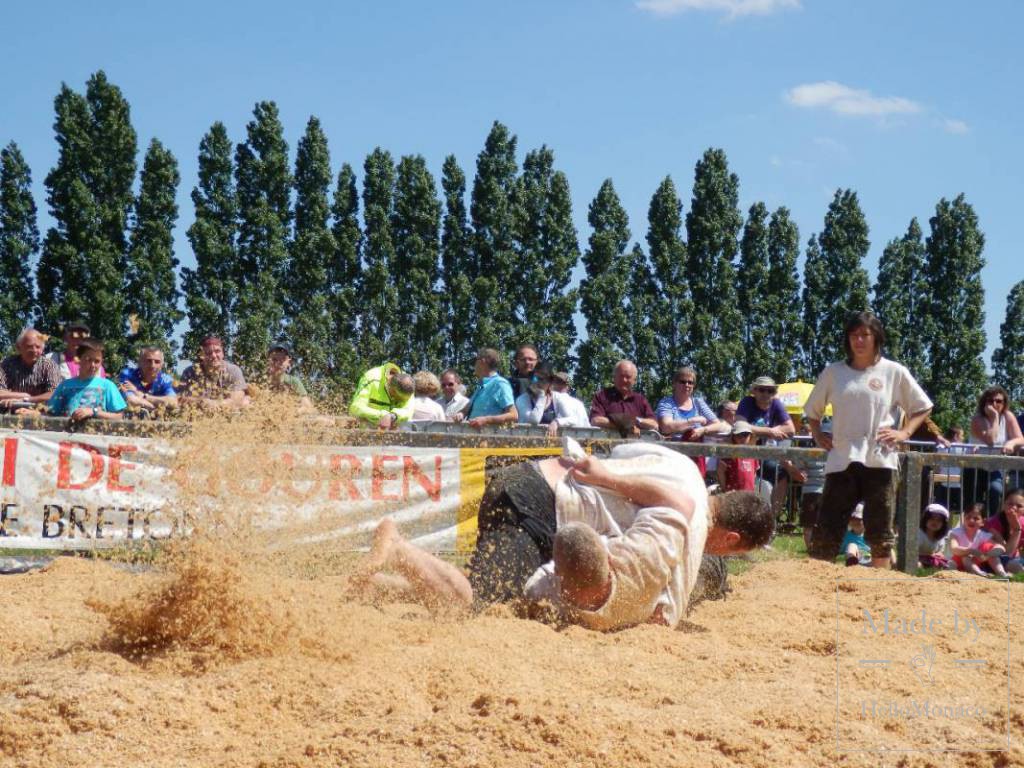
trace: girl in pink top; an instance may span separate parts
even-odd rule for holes
[[[999,558],[1007,551],[1001,542],[997,542],[994,534],[982,530],[984,520],[983,511],[983,504],[978,502],[963,513],[962,524],[950,532],[950,542],[953,559],[959,570],[982,576],[988,575],[982,566],[986,566],[998,576],[1006,578],[1007,574]]]
[[[1009,573],[1018,573],[1024,570],[1024,558],[1022,558],[1022,527],[1024,527],[1024,489],[1012,489],[1006,494],[1000,512],[988,519],[984,525],[984,530],[992,534],[995,540],[1003,542],[1006,549],[1006,553],[1002,558],[1003,565]]]

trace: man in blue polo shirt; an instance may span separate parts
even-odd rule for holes
[[[454,416],[455,421],[465,420],[471,427],[496,426],[515,423],[518,418],[511,386],[508,380],[498,374],[499,358],[497,350],[486,348],[479,351],[474,362],[474,371],[480,381],[471,398],[462,411]]]
[[[177,398],[171,377],[163,372],[164,356],[161,349],[152,346],[142,347],[139,353],[138,364],[136,368],[126,367],[119,375],[119,388],[128,404],[144,411],[151,412],[162,407],[176,406]]]

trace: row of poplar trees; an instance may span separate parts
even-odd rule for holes
[[[575,372],[575,384],[584,397],[608,381],[613,364],[623,356],[635,360],[648,395],[666,393],[675,367],[689,363],[698,370],[700,389],[711,402],[740,394],[757,375],[810,380],[839,354],[843,319],[849,311],[873,307],[887,325],[889,355],[909,366],[936,402],[940,422],[962,421],[986,382],[982,270],[984,238],[972,207],[963,197],[939,200],[926,237],[917,219],[885,246],[873,287],[863,264],[869,249],[868,226],[854,191],[837,190],[819,231],[808,238],[800,274],[801,238],[787,208],[754,203],[744,216],[738,205],[739,183],[722,150],[708,149],[697,163],[687,213],[671,176],[659,183],[648,208],[646,247],[633,240],[629,219],[610,179],[604,182],[588,208],[589,236],[583,252],[572,218],[570,184],[547,146],[527,152],[519,167],[516,137],[496,121],[479,155],[467,202],[467,177],[453,155],[443,161],[439,188],[422,155],[395,157],[378,147],[364,159],[361,181],[346,162],[335,175],[322,125],[311,116],[292,162],[276,104],[259,102],[239,144],[216,121],[198,144],[198,184],[191,192],[195,218],[187,233],[197,266],[180,270],[173,246],[179,172],[176,158],[155,138],[148,144],[139,174],[137,137],[123,93],[98,71],[81,94],[64,84],[55,100],[58,161],[44,181],[53,225],[40,240],[29,169],[14,142],[0,156],[0,342],[6,349],[29,322],[58,337],[64,320],[83,317],[108,344],[115,365],[143,344],[160,344],[170,356],[193,356],[200,340],[211,333],[224,339],[229,354],[250,373],[261,368],[269,344],[286,337],[294,346],[300,373],[318,394],[347,393],[364,368],[390,359],[410,370],[456,367],[469,376],[474,349],[488,345],[511,353],[519,343],[534,343],[542,358]],[[1012,289],[992,373],[1019,401],[1024,395],[1024,282]],[[584,340],[576,338],[579,313],[587,329]],[[188,319],[180,348],[177,330]]]

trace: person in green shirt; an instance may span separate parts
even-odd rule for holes
[[[278,343],[271,347],[268,353],[267,387],[271,392],[290,394],[294,395],[299,401],[298,412],[303,413],[308,413],[315,410],[304,385],[298,377],[290,373],[292,362],[292,354],[290,349],[286,344]]]
[[[376,427],[383,430],[394,429],[400,424],[410,420],[414,412],[413,394],[415,388],[413,378],[410,374],[403,373],[397,365],[389,362],[365,372],[359,381],[349,407],[349,414],[367,425]]]

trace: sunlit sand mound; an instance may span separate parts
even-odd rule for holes
[[[9,577],[0,596],[0,766],[68,766],[508,766],[873,766],[898,762],[875,753],[835,753],[837,577],[871,572],[808,562],[761,563],[736,579],[727,600],[700,604],[678,631],[648,626],[608,635],[572,628],[561,631],[499,611],[466,620],[437,621],[408,604],[376,608],[340,599],[341,576],[277,580],[286,597],[262,598],[268,582],[247,579],[244,562],[226,568],[190,565],[158,575],[132,574],[106,564],[70,561],[41,573]],[[928,591],[931,584],[897,577],[899,582],[847,584],[842,597],[862,596],[869,606],[912,612],[916,589]],[[1024,752],[1015,736],[1008,753],[906,754],[899,758],[901,766],[1024,766]],[[884,735],[912,748],[920,731],[919,724],[896,721],[862,724],[856,738],[865,745]],[[208,663],[198,670],[160,661],[139,664],[123,651],[146,646],[158,637],[167,657],[204,655]],[[1006,620],[1006,594],[979,590],[974,602],[983,621]],[[985,699],[1005,697],[1005,675],[980,673],[974,684]],[[1005,732],[1006,720],[990,719],[976,724],[979,738]],[[1014,735],[1024,729],[1024,709],[1015,696],[1008,721]],[[871,679],[855,672],[845,679],[856,696],[872,689]],[[1016,645],[1010,669],[1012,680],[1022,680],[1024,668]],[[83,600],[89,595],[121,610],[92,611]],[[900,695],[906,675],[875,695]],[[1020,608],[1014,605],[1014,637],[1021,637]],[[949,723],[948,739],[962,735],[964,725]],[[194,590],[179,580],[190,575],[205,586]],[[316,637],[314,646],[291,637]],[[120,638],[120,651],[103,639]]]

